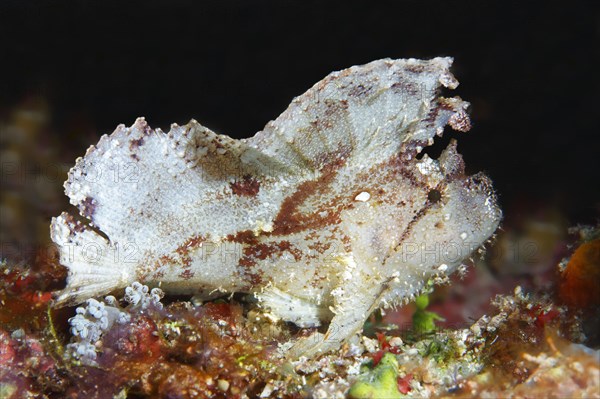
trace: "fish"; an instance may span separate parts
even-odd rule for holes
[[[288,353],[294,357],[312,357],[337,349],[360,330],[373,310],[406,304],[433,282],[442,281],[462,266],[466,259],[491,238],[503,217],[490,179],[483,172],[468,176],[454,138],[436,160],[422,152],[443,134],[446,125],[461,133],[471,129],[467,102],[458,97],[442,97],[442,89],[455,89],[458,83],[450,71],[453,58],[439,57],[428,60],[406,59],[383,59],[331,73],[293,101],[286,110],[252,137],[240,140],[216,133],[194,120],[183,126],[173,124],[168,132],[151,128],[144,118],[138,118],[132,126],[119,125],[111,135],[105,135],[70,169],[64,191],[81,216],[66,212],[51,220],[51,237],[59,251],[60,263],[69,269],[66,287],[55,294],[53,306],[73,305],[121,289],[135,282],[160,288],[170,294],[192,294],[205,301],[228,293],[250,293],[270,314],[303,328],[329,323],[325,333],[316,332],[297,341]]]

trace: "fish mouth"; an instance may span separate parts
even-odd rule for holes
[[[460,182],[461,188],[459,192],[461,200],[464,204],[465,214],[470,223],[475,227],[480,228],[487,226],[484,233],[491,236],[498,227],[503,217],[502,211],[498,203],[498,197],[492,185],[491,179],[481,171],[477,173],[469,176],[465,176]]]

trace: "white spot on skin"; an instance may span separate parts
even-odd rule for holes
[[[272,232],[274,227],[273,226],[272,222],[257,221],[258,229],[264,232]],[[267,203],[262,205],[267,206],[270,205]]]
[[[422,158],[422,162],[417,163],[417,168],[419,169],[420,173],[424,175],[428,175],[434,171],[436,170],[436,166],[435,161],[430,158],[426,155]]]
[[[355,199],[357,201],[365,202],[369,200],[371,196],[370,193],[366,192],[362,192],[356,196]]]

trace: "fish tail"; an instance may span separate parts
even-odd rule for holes
[[[59,251],[60,263],[68,268],[67,286],[62,290],[55,293],[53,306],[67,306],[80,303],[89,298],[105,295],[114,290],[125,287],[131,283],[130,267],[120,256],[119,252],[115,250],[115,245],[88,225],[77,220],[70,214],[63,212],[60,216],[53,218],[51,225],[51,236]]]

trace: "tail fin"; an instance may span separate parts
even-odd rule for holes
[[[55,306],[66,306],[80,303],[88,298],[107,294],[115,289],[124,287],[131,282],[126,265],[119,259],[119,255],[106,239],[88,226],[78,221],[68,213],[64,212],[59,216],[52,219],[51,228],[51,237],[58,247],[60,256],[60,263],[69,268],[69,272],[66,289],[58,293],[54,300]]]

